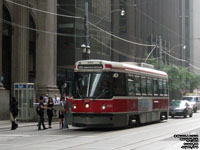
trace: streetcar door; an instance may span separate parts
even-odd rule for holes
[[[68,125],[72,125],[72,111],[71,113],[72,104],[71,99],[69,99],[67,100],[68,104],[67,107],[68,105],[67,111],[68,109],[67,117],[67,121]]]

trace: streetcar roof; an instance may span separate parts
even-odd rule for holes
[[[153,74],[167,77],[168,76],[165,72],[149,68],[139,66],[135,63],[125,62],[118,62],[102,60],[83,60],[76,62],[75,66],[82,65],[95,65],[100,64],[105,66],[106,65],[110,65],[110,70],[120,70],[131,71],[140,72],[148,74]],[[104,70],[108,70],[108,68],[102,68],[101,70],[106,69]],[[79,69],[75,67],[75,70],[79,70]]]

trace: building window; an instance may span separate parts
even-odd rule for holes
[[[119,19],[119,23],[120,27],[119,26],[120,30],[119,28],[120,31],[120,34],[124,34],[127,33],[127,16],[125,12],[125,15],[121,15],[121,12],[119,12],[119,17],[120,15]],[[120,10],[125,10],[126,13],[127,8],[126,4],[127,6],[127,0],[123,0],[125,1],[120,1]]]

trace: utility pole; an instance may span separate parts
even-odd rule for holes
[[[160,67],[161,67],[163,63],[162,58],[162,39],[160,35],[159,38],[159,42],[160,56]]]
[[[185,16],[186,18],[185,11],[185,0],[182,0],[181,3],[181,30],[182,34],[181,32],[182,42],[181,41],[182,45],[185,45]],[[181,48],[181,52],[182,56],[181,56],[184,61],[185,59],[185,49],[183,48]],[[185,67],[185,63],[186,62],[182,61],[182,66]]]
[[[85,18],[84,16],[85,20],[84,18],[85,24],[85,36],[86,50],[86,55],[85,53],[86,59],[90,59],[89,58],[88,46],[90,45],[89,37],[89,33],[88,18],[88,2],[85,2]]]
[[[88,2],[85,2],[85,8],[84,23],[84,29],[85,35],[84,44],[81,45],[82,50],[83,48],[82,55],[82,59],[85,60],[90,58],[90,45],[89,36],[89,32],[88,17]]]

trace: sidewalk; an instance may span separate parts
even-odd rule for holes
[[[10,129],[11,128],[11,124],[10,120],[0,120],[0,129]],[[18,122],[18,126],[19,128],[23,127],[36,126],[37,124],[37,122]]]

